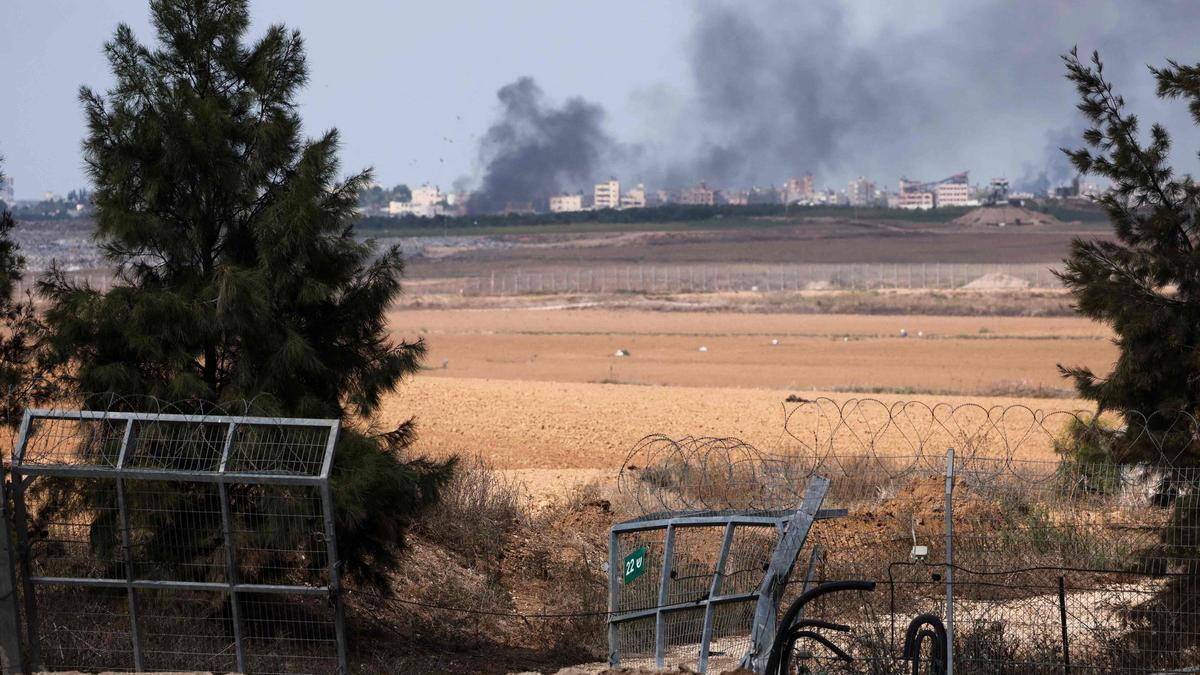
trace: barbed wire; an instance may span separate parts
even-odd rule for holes
[[[1076,482],[1079,489],[1089,489],[1082,476],[1108,471],[1133,479],[1148,479],[1144,474],[1186,470],[1200,460],[1200,420],[1188,410],[1150,413],[1039,409],[1022,404],[934,403],[856,398],[843,399],[790,397],[783,405],[781,447],[767,452],[737,438],[647,435],[632,446],[617,475],[618,490],[637,504],[643,514],[691,511],[774,510],[794,507],[808,478],[818,474],[835,479],[855,481],[866,472],[893,481],[946,473],[947,449],[954,448],[955,474],[981,485],[1004,477],[1042,485]]]

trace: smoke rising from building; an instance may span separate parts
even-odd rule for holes
[[[1182,2],[1141,3],[1052,0],[1015,4],[994,0],[936,3],[917,12],[903,3],[856,3],[769,1],[750,3],[714,0],[696,3],[686,46],[689,80],[665,86],[633,110],[645,119],[645,131],[615,141],[604,129],[601,105],[575,98],[558,108],[547,105],[533,81],[522,80],[501,90],[504,112],[481,146],[486,168],[481,197],[489,203],[538,199],[560,189],[583,187],[599,173],[615,173],[624,179],[673,189],[704,180],[726,186],[779,185],[789,177],[812,171],[822,184],[842,185],[859,174],[893,186],[901,175],[936,180],[967,168],[980,180],[995,175],[1011,176],[1017,188],[1043,191],[1070,180],[1072,169],[1058,148],[1077,147],[1084,124],[1059,57],[1077,43],[1084,50],[1099,49],[1106,60],[1106,72],[1145,121],[1162,120],[1171,129],[1179,150],[1176,158],[1186,170],[1196,170],[1193,153],[1200,141],[1184,106],[1156,100],[1145,64],[1173,58],[1186,62],[1200,61],[1193,37],[1200,26],[1200,15]]]
[[[557,107],[547,102],[542,91],[531,77],[523,77],[499,89],[497,95],[501,105],[501,118],[489,127],[480,144],[480,159],[485,168],[482,183],[471,199],[470,210],[477,212],[491,212],[530,206],[544,207],[549,197],[565,188],[587,184],[602,167],[601,162],[611,154],[616,145],[603,128],[604,112],[599,105],[574,97]]]

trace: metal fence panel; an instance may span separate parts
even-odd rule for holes
[[[902,656],[906,628],[917,615],[931,614],[944,620],[951,637],[952,665],[958,672],[1135,673],[1181,672],[1200,663],[1200,432],[1200,421],[1188,413],[1093,413],[1016,405],[932,404],[910,401],[795,399],[786,410],[787,446],[767,453],[735,440],[647,437],[632,450],[618,480],[624,497],[659,516],[743,506],[770,510],[794,504],[795,489],[817,474],[831,480],[824,507],[847,510],[848,516],[814,526],[802,553],[813,558],[813,581],[869,580],[877,583],[877,592],[822,598],[810,607],[811,617],[848,625],[851,631],[835,640],[854,657],[853,664],[839,664],[815,646],[799,661],[813,672],[913,672]],[[783,602],[800,595],[800,587],[788,587]],[[1125,464],[1102,460],[1124,455]]]
[[[35,667],[45,669],[168,671],[186,670],[298,673],[333,673],[347,670],[330,475],[339,421],[87,411],[30,410],[23,419],[11,467],[29,653]]]
[[[799,507],[789,513],[744,512],[731,514],[683,514],[664,519],[644,518],[615,525],[610,534],[610,616],[609,620],[610,664],[694,665],[701,673],[746,664],[757,668],[773,641],[778,601],[813,520],[838,514],[818,511],[829,482],[814,476]]]

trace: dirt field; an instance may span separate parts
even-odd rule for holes
[[[793,391],[838,390],[873,393],[948,393],[970,395],[1043,392],[1062,395],[1067,386],[1057,372],[1057,363],[1083,364],[1103,369],[1116,355],[1104,329],[1076,318],[1021,318],[897,316],[853,316],[515,309],[511,310],[399,311],[391,316],[398,335],[427,338],[430,348],[427,377],[768,389]],[[621,349],[629,356],[614,356]]]
[[[1104,224],[1067,223],[1006,227],[972,226],[949,223],[909,223],[892,221],[817,218],[765,223],[761,226],[676,232],[629,232],[570,234],[503,235],[487,237],[457,237],[426,247],[423,254],[410,259],[409,274],[414,278],[476,274],[492,270],[532,269],[601,264],[774,263],[1050,263],[1062,260],[1073,237],[1103,238],[1111,235],[1111,228]]]
[[[535,493],[564,491],[581,482],[611,480],[632,446],[646,434],[736,436],[764,450],[785,452],[797,445],[783,433],[784,399],[793,392],[810,399],[836,388],[862,388],[866,393],[825,393],[836,401],[864,398],[893,402],[1021,404],[1040,410],[1070,410],[1088,407],[1084,402],[1061,398],[984,397],[981,393],[1063,388],[1054,365],[1061,361],[1105,368],[1115,353],[1103,329],[1080,319],[1030,318],[750,315],[572,310],[502,310],[416,311],[396,311],[391,319],[399,335],[426,337],[430,346],[429,366],[389,402],[382,422],[390,425],[415,414],[420,426],[417,453],[478,455],[525,481]],[[897,454],[912,452],[899,430],[875,439],[878,448]],[[1017,448],[1023,457],[1049,456],[1048,437]],[[837,440],[839,452],[862,451],[847,438]],[[880,408],[860,409],[864,419],[879,419]],[[1017,435],[1023,420],[1013,418],[1009,424]],[[613,356],[617,349],[627,349],[630,357]],[[902,327],[910,337],[897,336]]]

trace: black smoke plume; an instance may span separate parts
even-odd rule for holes
[[[600,106],[578,98],[569,99],[559,107],[547,103],[542,91],[532,78],[523,77],[499,89],[497,96],[501,103],[501,118],[490,127],[480,143],[480,159],[485,169],[481,185],[471,196],[469,207],[472,212],[493,212],[530,207],[544,209],[549,196],[567,189],[575,190],[592,182],[603,161],[610,156],[614,142],[603,129],[604,111]]]

